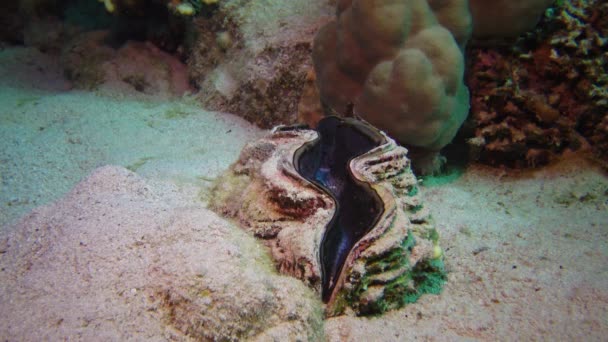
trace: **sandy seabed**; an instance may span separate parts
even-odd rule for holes
[[[319,296],[296,279],[277,274],[261,243],[205,208],[210,183],[235,160],[244,144],[264,133],[231,114],[204,112],[187,98],[164,102],[69,90],[52,63],[27,50],[9,49],[0,52],[0,184],[0,339],[11,341],[67,340],[299,340],[362,341],[429,340],[518,340],[603,341],[608,335],[608,178],[578,155],[566,156],[562,162],[540,170],[518,174],[472,165],[460,177],[446,184],[422,186],[425,204],[433,213],[445,252],[448,280],[441,295],[425,295],[416,303],[378,317],[366,318],[343,316],[324,320]]]

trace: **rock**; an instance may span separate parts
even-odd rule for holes
[[[314,34],[322,24],[328,21],[333,13],[333,7],[323,0],[301,2],[297,1],[228,0],[220,2],[218,11],[209,18],[200,17],[194,20],[194,32],[197,38],[192,45],[188,66],[190,78],[201,90],[200,96],[205,106],[210,109],[234,113],[263,128],[270,128],[278,124],[292,124],[296,122],[298,102],[308,73],[312,65],[310,56]],[[227,34],[230,38],[230,44],[223,43]]]
[[[115,49],[107,44],[110,32],[106,31],[91,31],[80,35],[64,46],[61,57],[66,76],[80,89],[99,89],[106,93],[115,94],[130,94],[135,96],[165,99],[179,97],[192,90],[188,80],[186,65],[182,63],[175,57],[161,50],[152,44],[132,41],[127,42],[119,48]]]

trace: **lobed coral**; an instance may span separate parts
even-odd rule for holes
[[[586,1],[572,0],[563,2],[561,6],[547,11],[538,29],[523,36],[512,46],[499,48],[476,47],[469,52],[472,70],[467,81],[474,91],[472,99],[472,122],[475,127],[475,138],[470,141],[478,151],[480,160],[493,165],[505,165],[515,167],[536,167],[546,164],[567,149],[578,149],[582,143],[581,134],[593,146],[596,154],[605,164],[608,160],[608,133],[606,129],[608,102],[608,75],[608,55],[606,48],[608,41],[608,4],[601,1]]]
[[[345,113],[350,104],[354,104],[354,112],[405,145],[418,148],[425,157],[412,156],[415,168],[426,173],[434,171],[437,152],[451,141],[469,112],[469,93],[463,82],[464,64],[463,49],[471,33],[471,20],[466,1],[460,0],[439,2],[433,1],[377,1],[355,0],[338,2],[337,19],[322,28],[315,39],[313,50],[314,64],[322,103],[328,108],[328,112]]]

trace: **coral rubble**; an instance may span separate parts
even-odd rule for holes
[[[560,6],[547,10],[539,26],[533,31],[522,36],[511,46],[492,48],[481,46],[473,47],[469,54],[471,70],[467,82],[473,91],[471,119],[475,128],[474,138],[469,141],[476,150],[481,161],[494,165],[505,165],[515,167],[535,167],[543,165],[567,149],[578,149],[584,142],[583,136],[591,144],[597,157],[604,163],[608,162],[608,73],[608,3],[601,1],[563,1]]]

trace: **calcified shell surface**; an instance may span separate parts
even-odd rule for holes
[[[428,211],[423,207],[417,189],[417,181],[411,170],[406,150],[379,131],[383,138],[382,144],[350,160],[348,166],[352,177],[368,184],[378,195],[384,210],[366,235],[356,242],[348,254],[327,304],[327,314],[331,316],[346,313],[359,315],[376,314],[411,303],[424,293],[438,293],[445,279],[441,249],[438,244],[438,234],[431,221]],[[320,249],[326,229],[336,209],[335,199],[318,186],[303,178],[294,168],[294,158],[297,150],[306,144],[314,143],[318,138],[317,132],[311,129],[278,127],[262,139],[248,144],[241,153],[239,159],[218,181],[214,189],[211,205],[213,209],[225,216],[233,218],[246,230],[252,233],[267,245],[279,271],[303,280],[320,293],[323,275],[320,263]]]

